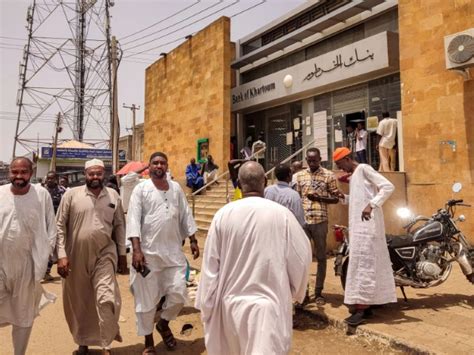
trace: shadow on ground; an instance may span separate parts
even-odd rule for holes
[[[161,340],[155,347],[157,354],[163,354],[168,353],[184,355],[200,354],[205,352],[204,338],[199,338],[199,339],[188,341],[180,339],[176,339],[178,344],[175,350],[169,352]],[[137,344],[124,346],[122,347],[119,346],[111,348],[114,355],[141,355],[144,349],[144,344]],[[99,349],[90,349],[89,352],[90,355],[101,355],[102,351]]]

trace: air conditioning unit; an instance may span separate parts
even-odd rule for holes
[[[462,69],[474,66],[474,28],[472,28],[455,34],[449,35],[444,37],[445,51],[446,69]]]

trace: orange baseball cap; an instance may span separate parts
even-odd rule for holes
[[[333,158],[334,162],[336,162],[350,155],[351,155],[351,150],[350,150],[346,147],[338,147],[333,153]]]

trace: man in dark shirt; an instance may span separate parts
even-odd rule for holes
[[[62,197],[66,190],[64,187],[59,185],[58,183],[58,179],[57,175],[55,171],[51,171],[47,173],[45,182],[46,184],[46,188],[49,192],[51,196],[53,203],[54,211],[56,215],[56,213],[58,208]]]
[[[58,179],[57,175],[55,171],[51,171],[47,173],[45,183],[45,187],[50,194],[53,204],[54,211],[56,215],[56,213],[60,203],[63,195],[66,191],[66,189],[58,184]],[[49,282],[54,280],[50,273],[53,263],[54,263],[51,257],[50,258],[47,270],[43,279],[44,282]]]

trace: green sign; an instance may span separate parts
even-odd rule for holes
[[[197,162],[202,163],[206,162],[206,159],[209,153],[209,139],[207,138],[202,138],[197,140]]]

